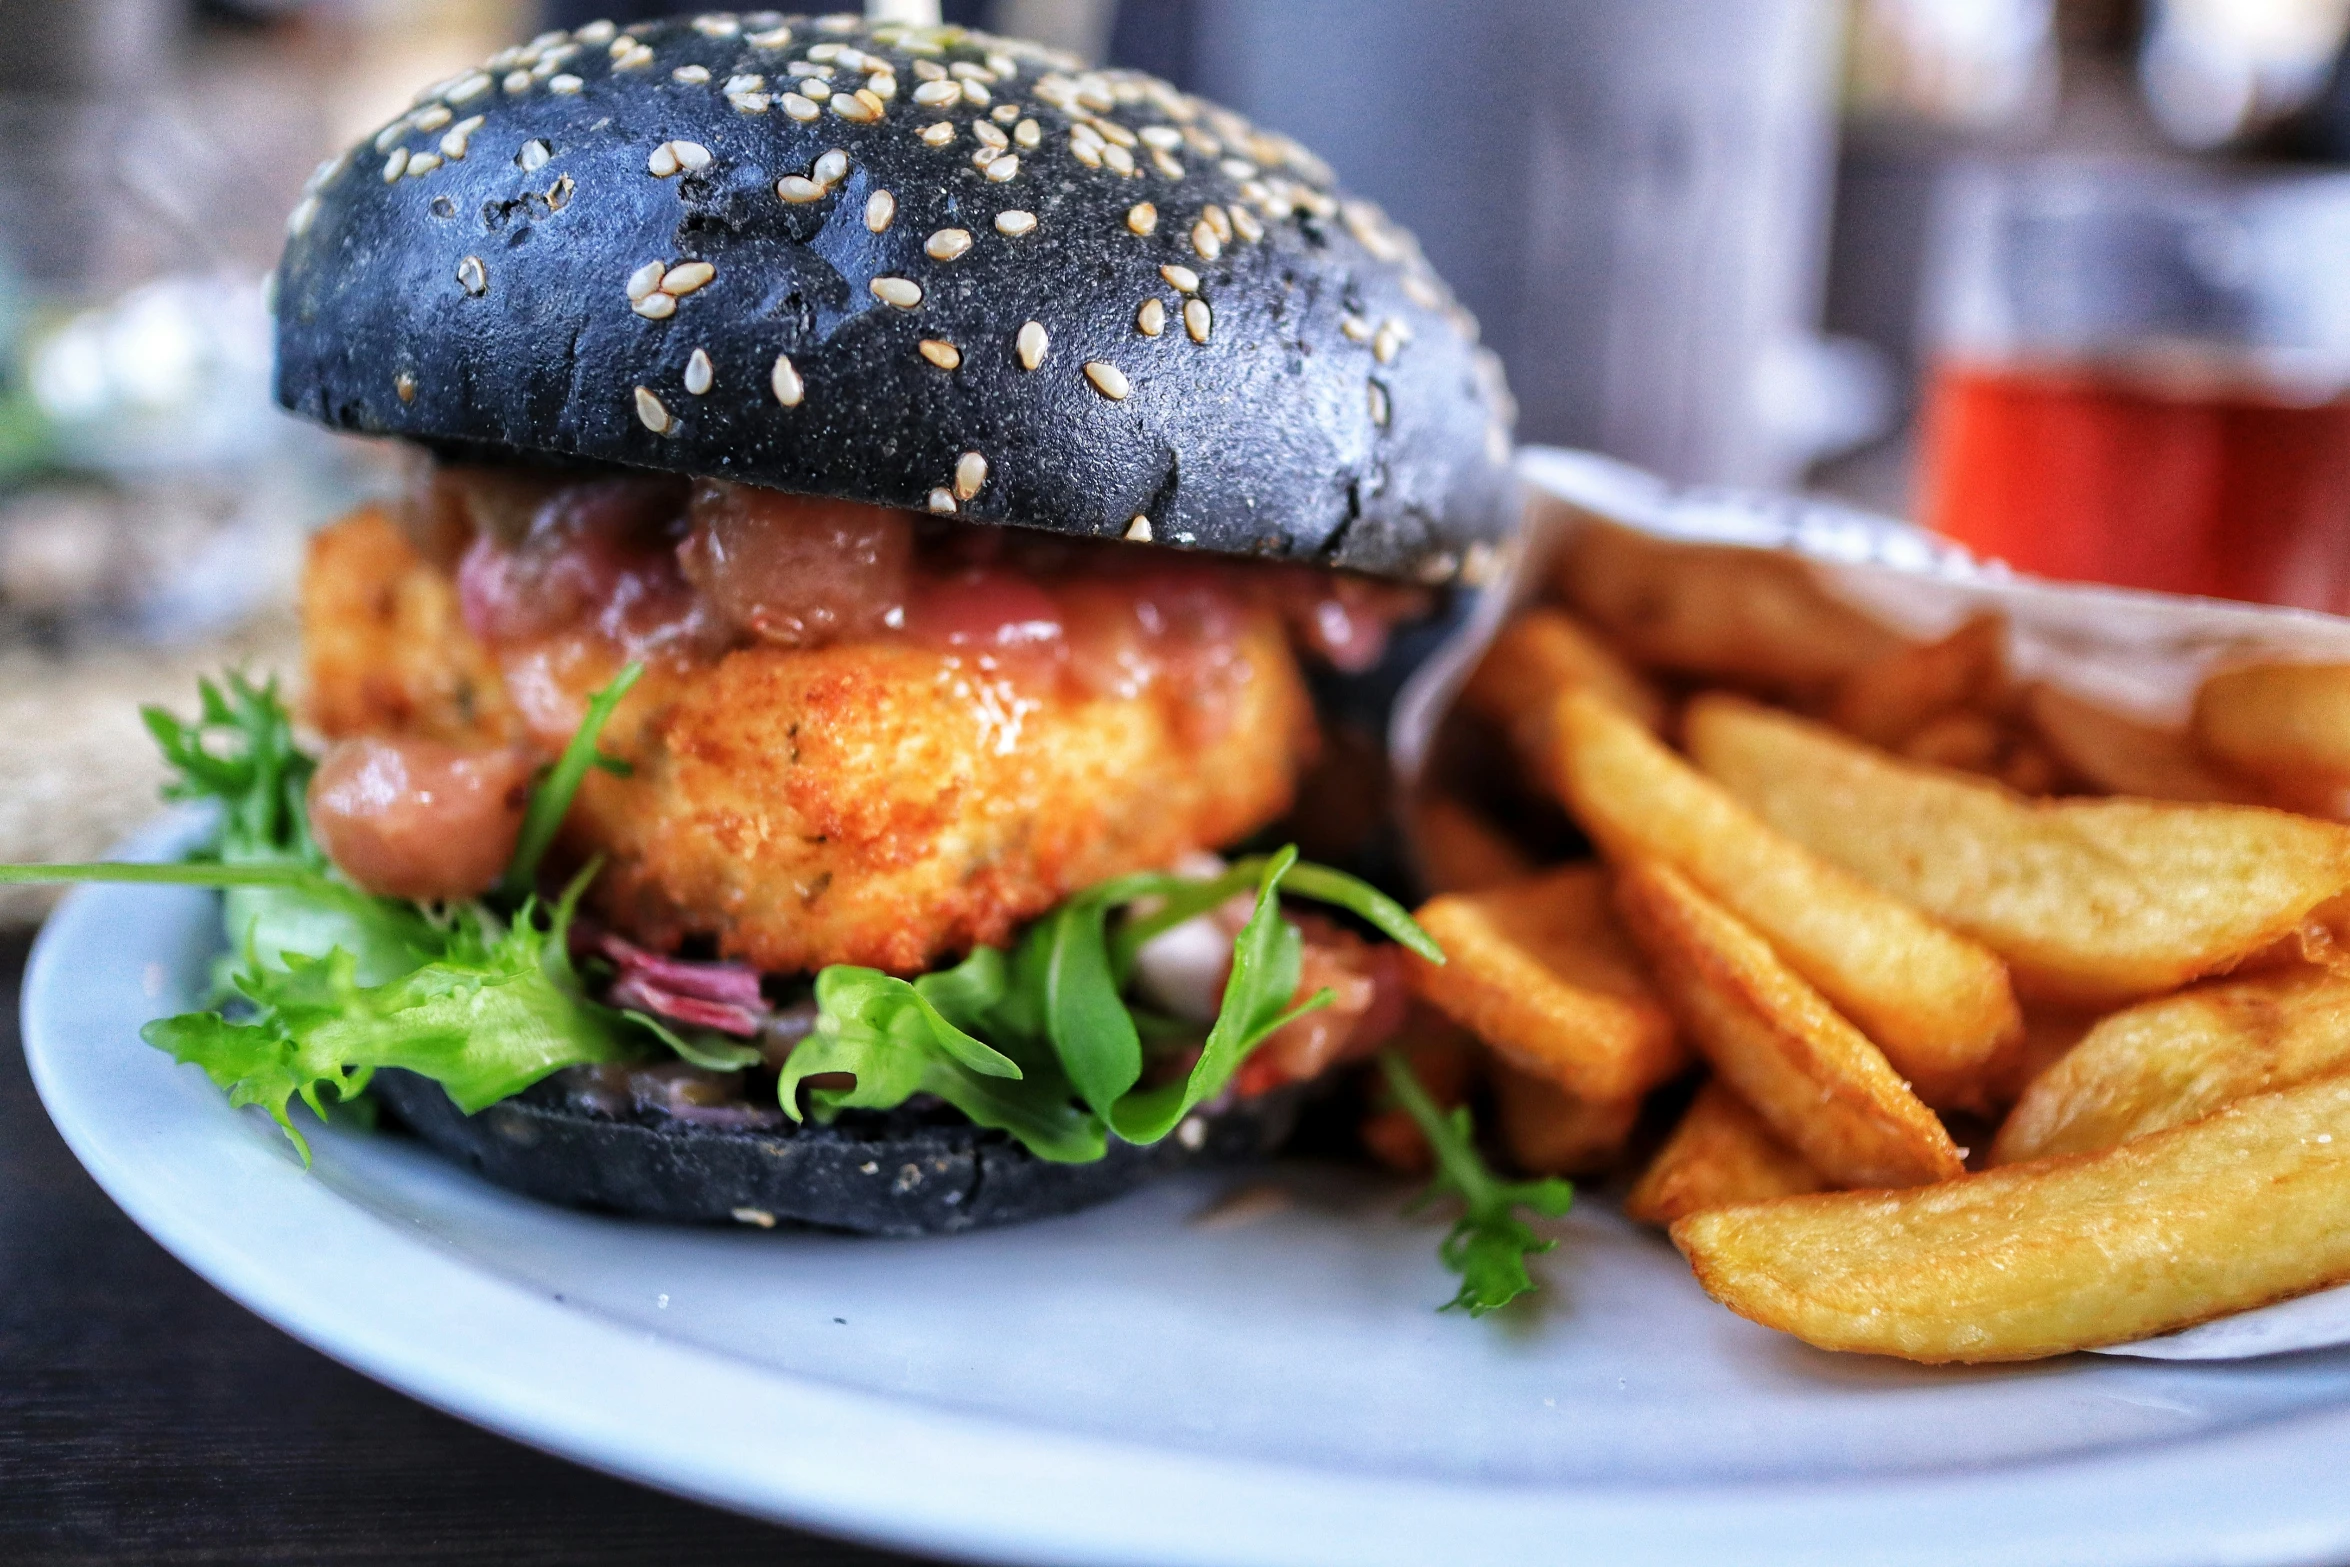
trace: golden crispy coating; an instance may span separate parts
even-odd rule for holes
[[[1121,699],[976,684],[945,656],[899,640],[852,642],[814,650],[750,647],[695,669],[654,666],[607,728],[605,749],[631,762],[631,777],[591,774],[570,820],[567,851],[607,857],[590,899],[621,931],[656,946],[709,934],[724,953],[779,972],[845,962],[915,973],[975,943],[997,943],[1080,887],[1241,838],[1287,810],[1297,770],[1312,746],[1311,706],[1276,612],[1249,610],[1236,650],[1248,669],[1221,733],[1199,740],[1176,692]],[[516,728],[543,747],[561,735],[556,717],[609,677],[619,656],[572,641],[504,651],[502,676],[456,618],[449,579],[414,553],[388,548],[371,523],[355,520],[320,536],[305,583],[311,716],[330,737],[362,733],[503,739]],[[366,610],[428,601],[438,592],[451,608],[443,617]]]

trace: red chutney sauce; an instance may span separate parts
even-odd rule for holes
[[[1077,540],[710,480],[536,475],[520,469],[436,468],[414,511],[429,546],[454,559],[466,625],[498,651],[586,634],[633,658],[664,658],[686,668],[748,645],[806,649],[851,642],[902,641],[939,651],[965,670],[1045,696],[1134,699],[1154,692],[1183,698],[1185,722],[1201,740],[1215,736],[1248,672],[1241,637],[1254,612],[1277,611],[1299,650],[1339,671],[1360,672],[1379,662],[1392,625],[1428,613],[1427,591],[1311,567],[1239,560],[1112,541]]]

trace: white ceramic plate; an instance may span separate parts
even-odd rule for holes
[[[2007,1369],[1932,1369],[1821,1354],[1738,1320],[1705,1300],[1667,1245],[1592,1204],[1565,1222],[1538,1308],[1480,1322],[1432,1309],[1448,1295],[1432,1222],[1399,1217],[1400,1187],[1305,1169],[1277,1174],[1289,1204],[1246,1223],[1195,1223],[1239,1177],[1168,1184],[1088,1214],[1001,1232],[917,1242],[649,1226],[555,1210],[477,1183],[401,1138],[324,1133],[307,1174],[259,1112],[231,1112],[204,1078],[138,1042],[141,1021],[185,1005],[218,943],[208,895],[110,886],[77,892],[43,933],[25,983],[25,1046],[49,1112],[96,1179],[157,1239],[220,1288],[306,1342],[426,1402],[579,1462],[744,1511],[936,1553],[1030,1563],[1379,1564],[1433,1562],[2080,1564],[2322,1563],[2350,1560],[2350,1351],[2203,1364],[2078,1358]]]

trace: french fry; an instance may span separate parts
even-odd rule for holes
[[[1482,1055],[1471,1035],[1429,1009],[1418,1007],[1394,1045],[1432,1101],[1447,1111],[1466,1102],[1474,1087]],[[1402,1174],[1426,1174],[1434,1161],[1426,1138],[1409,1112],[1399,1106],[1371,1110],[1359,1125],[1357,1134],[1364,1148],[1377,1162]]]
[[[1536,869],[1526,851],[1480,813],[1453,796],[1436,790],[1425,790],[1413,805],[1420,870],[1429,888],[1439,893],[1474,891],[1525,878]]]
[[[1979,710],[1999,697],[2006,682],[2005,653],[2007,626],[2002,616],[1986,615],[1973,618],[1940,641],[1908,647],[1892,657],[1859,666],[1841,680],[1825,712],[1829,723],[1869,742],[1895,749],[1929,721],[1957,710]]]
[[[2263,804],[2261,793],[2221,772],[2198,755],[2187,733],[2123,716],[2051,685],[2037,684],[2026,693],[2023,708],[2036,734],[2067,772],[2103,791],[2132,797],[2193,803]]]
[[[1587,1100],[1606,1102],[1635,1097],[1678,1072],[1688,1059],[1670,1020],[1614,920],[1602,871],[1580,864],[1505,887],[1436,897],[1416,912],[1420,923],[1448,955],[1442,967],[1409,959],[1418,995],[1481,1038],[1498,1056]]]
[[[1900,653],[1903,644],[1895,634],[1825,593],[1803,562],[1759,550],[1671,543],[1597,521],[1582,526],[1556,568],[1553,583],[1563,599],[1617,646],[1648,666],[1774,691],[1817,691],[1865,665]]]
[[[1685,1216],[1711,1208],[1820,1191],[1828,1182],[1800,1156],[1774,1135],[1762,1119],[1719,1080],[1706,1081],[1672,1133],[1625,1198],[1624,1212],[1636,1221],[1664,1227]]]
[[[2350,1068],[2350,978],[2324,970],[2301,969],[2198,986],[2104,1018],[2068,1053],[2037,1078],[2001,1127],[1993,1148],[1993,1163],[2007,1164],[2053,1155],[2095,1152],[2206,1115],[2232,1100],[2288,1087]]]
[[[2059,1004],[2096,1007],[2127,1003],[2220,970],[2296,929],[2314,907],[2350,885],[2350,829],[2261,808],[2106,799],[2027,800],[1996,784],[1906,764],[1817,725],[1736,698],[1715,694],[1694,702],[1685,718],[1687,742],[1698,765],[1779,831],[1867,881],[1977,939],[2007,960],[2024,994]]]
[[[1979,1107],[2004,1055],[2020,1036],[2020,1016],[2002,962],[1984,947],[1933,922],[1776,831],[1631,721],[1585,692],[1560,698],[1546,771],[1553,788],[1604,852],[1620,860],[1648,858],[1670,863],[1768,940],[1781,957],[1872,1039],[1930,1102],[1946,1107]]]
[[[2341,814],[2344,790],[2350,788],[2350,665],[2266,664],[2219,672],[2205,679],[2195,698],[2191,726],[2197,743],[2210,757],[2231,770],[2269,783],[2282,800],[2328,815]]]
[[[1616,894],[1628,928],[1650,961],[1669,1006],[1715,1071],[1782,1138],[1827,1179],[1846,1186],[1902,1186],[1953,1178],[1963,1172],[1963,1161],[1940,1122],[1901,1080],[1878,1049],[1773,953],[1768,943],[1666,863],[1651,860],[1629,863],[1617,873]]]
[[[1572,1095],[1548,1079],[1525,1072],[1499,1056],[1493,1059],[1490,1080],[1500,1141],[1519,1171],[1531,1175],[1582,1175],[1607,1168],[1624,1149],[1640,1112],[1641,1095],[1599,1102]]]
[[[1709,1294],[1735,1312],[1825,1349],[1887,1354],[1929,1363],[2024,1360],[2146,1337],[2350,1279],[2350,1077],[2335,1077],[2241,1100],[2209,1116],[2092,1155],[2032,1161],[1913,1191],[1820,1194],[1702,1212],[1675,1223],[1671,1234]]]
[[[1663,696],[1620,656],[1570,616],[1555,608],[1537,607],[1518,613],[1496,637],[1461,692],[1462,704],[1511,736],[1521,748],[1532,750],[1549,721],[1556,696],[1569,688],[1586,688],[1613,703],[1650,730],[1661,729],[1668,712]]]
[[[2011,1105],[2026,1093],[2031,1084],[2081,1042],[2098,1021],[2097,1014],[2035,1006],[2026,1009],[2023,1046],[2009,1060],[2007,1073],[1997,1097]]]

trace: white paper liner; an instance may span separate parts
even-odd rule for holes
[[[1671,540],[1772,550],[1805,558],[1826,590],[1912,639],[1938,638],[1979,613],[1996,612],[2007,619],[2010,665],[2022,679],[2042,681],[2151,721],[2182,722],[2201,678],[2217,664],[2242,658],[2350,662],[2350,619],[2297,610],[2025,578],[1903,523],[1820,500],[1716,491],[1678,491],[1636,468],[1590,453],[1535,447],[1522,450],[1518,464],[1530,507],[1526,540],[1455,640],[1423,666],[1399,696],[1390,733],[1391,760],[1407,790],[1419,778],[1438,720],[1508,612],[1535,592],[1549,558],[1588,520],[1598,518]],[[2168,1359],[2233,1359],[2350,1345],[2350,1286],[2343,1286],[2098,1353]]]

